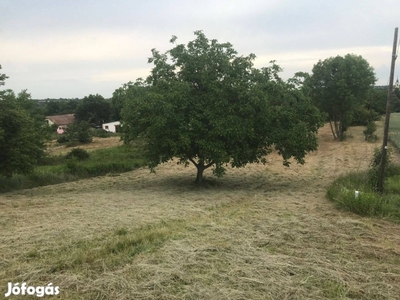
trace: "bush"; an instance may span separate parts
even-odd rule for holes
[[[370,168],[368,171],[368,181],[371,187],[374,191],[377,191],[378,185],[378,181],[380,174],[380,166],[382,155],[382,148],[375,148],[373,157],[370,164]],[[384,177],[386,178],[388,174],[388,171],[392,169],[392,165],[390,159],[390,152],[391,151],[387,150],[387,155],[386,159],[385,172]]]
[[[64,134],[65,134],[68,141],[73,142],[88,143],[92,142],[92,136],[90,130],[90,125],[86,122],[79,122],[81,123],[76,123],[69,125]]]
[[[102,129],[95,129],[91,131],[92,136],[102,138],[106,138],[116,135],[113,133],[109,132]]]
[[[85,160],[86,160],[90,157],[89,153],[85,150],[80,148],[75,148],[70,151],[70,152],[66,154],[65,158],[68,159],[75,158],[80,161]]]
[[[366,126],[370,123],[374,121],[379,121],[380,117],[379,113],[378,113],[372,109],[368,109],[364,106],[360,106],[358,109],[353,112],[351,126]]]
[[[366,141],[375,141],[377,140],[377,136],[374,134],[377,129],[377,124],[376,126],[375,122],[372,121],[368,123],[365,130],[363,132]]]
[[[68,139],[67,135],[63,134],[61,135],[57,138],[57,142],[61,144],[64,143],[70,142],[69,137]]]

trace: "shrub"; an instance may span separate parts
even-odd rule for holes
[[[365,130],[363,132],[366,141],[375,141],[377,140],[377,136],[374,134],[377,129],[377,124],[376,126],[375,122],[371,121],[372,122],[368,122],[368,123]]]
[[[68,126],[65,133],[67,139],[71,142],[89,143],[92,142],[92,135],[90,131],[90,125],[86,122],[82,122],[78,123],[75,123]]]
[[[380,166],[382,155],[382,149],[380,148],[375,148],[373,157],[370,164],[370,168],[368,171],[368,180],[371,187],[374,191],[376,191],[378,187],[378,181],[380,170]],[[386,159],[385,172],[384,177],[387,177],[389,171],[393,169],[393,166],[390,159],[390,152],[391,151],[387,150],[387,155]]]
[[[57,138],[57,142],[60,143],[60,144],[69,142],[71,140],[66,136],[68,135],[63,134],[61,135]]]
[[[65,158],[68,159],[75,158],[80,161],[88,159],[90,157],[89,153],[85,150],[80,148],[75,148],[66,154]]]
[[[372,109],[368,109],[364,106],[361,106],[353,112],[351,125],[354,126],[366,126],[370,123],[374,121],[376,121],[380,119],[380,117],[379,113],[378,113]]]
[[[91,132],[92,136],[102,138],[106,138],[116,135],[113,133],[109,132],[102,129],[93,129],[95,130],[91,130]]]
[[[66,161],[66,172],[70,174],[77,175],[83,178],[87,176],[86,171],[78,162],[78,160],[76,157],[72,157]]]

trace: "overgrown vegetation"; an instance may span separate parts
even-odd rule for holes
[[[385,176],[386,180],[385,185],[387,187],[384,194],[377,193],[377,182],[380,162],[381,160],[381,149],[376,149],[371,162],[370,169],[365,171],[346,174],[340,177],[332,183],[327,192],[328,198],[336,203],[338,207],[345,209],[360,215],[369,216],[374,216],[391,220],[400,223],[400,167],[391,163],[389,159],[387,161],[386,172]],[[360,193],[356,197],[356,190]]]
[[[92,133],[90,130],[91,129],[89,123],[85,121],[81,121],[83,122],[77,122],[73,124],[69,125],[64,134],[60,135],[57,140],[58,143],[68,143],[69,146],[74,146],[79,144],[79,143],[83,144],[92,142],[93,138]]]
[[[367,123],[366,128],[363,132],[366,141],[372,142],[376,141],[378,137],[377,136],[375,133],[377,129],[377,126],[374,121],[371,121]]]
[[[25,175],[17,174],[10,178],[0,176],[0,192],[6,192],[14,190],[29,188],[48,185],[77,180],[85,178],[104,175],[110,173],[120,173],[130,171],[145,165],[145,161],[140,151],[135,144],[97,150],[90,152],[90,156],[85,150],[77,148],[72,150],[67,155],[53,156],[48,156],[42,159],[40,165],[36,167],[32,173]]]
[[[400,113],[392,113],[390,116],[389,133],[389,137],[391,141],[395,145],[398,150],[400,150]]]

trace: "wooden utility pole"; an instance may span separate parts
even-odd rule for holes
[[[391,66],[389,85],[387,101],[386,108],[386,112],[384,128],[384,132],[382,148],[381,153],[381,160],[379,168],[379,175],[377,185],[378,192],[382,193],[384,190],[384,179],[386,163],[387,159],[388,141],[389,126],[390,116],[390,112],[391,100],[393,92],[393,84],[394,78],[395,62],[397,57],[396,52],[397,43],[398,37],[398,28],[396,27],[395,29],[393,46]]]

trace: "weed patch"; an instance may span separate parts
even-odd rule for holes
[[[369,175],[368,171],[363,171],[365,172],[352,173],[342,176],[336,180],[328,187],[327,194],[328,198],[337,204],[338,207],[364,216],[372,216],[389,219],[396,222],[400,222],[400,182],[399,184],[400,175],[389,177],[386,182],[386,192],[383,194],[376,193],[368,182]],[[356,198],[355,191],[359,191],[359,196]]]

